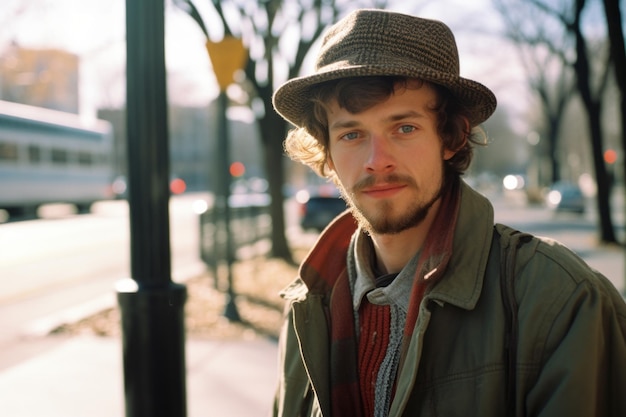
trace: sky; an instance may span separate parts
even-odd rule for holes
[[[80,56],[81,110],[90,113],[98,106],[119,107],[124,102],[125,40],[125,0],[3,0],[3,6],[0,10],[0,55],[13,43],[30,48],[60,48]],[[495,32],[501,29],[498,16],[491,8],[489,0],[424,0],[420,2],[399,1],[389,9],[442,20],[450,26],[455,34],[461,58],[461,75],[484,83],[495,92],[501,103],[508,103],[522,112],[520,100],[521,89],[525,88],[522,69],[512,48],[502,45],[495,36],[477,34],[481,32]],[[200,106],[212,101],[217,94],[217,88],[204,44],[205,37],[195,23],[182,12],[168,5],[166,13],[166,62],[168,74],[168,96],[171,102],[183,105]],[[211,0],[196,0],[198,7]]]

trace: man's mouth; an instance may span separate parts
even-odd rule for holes
[[[383,184],[374,184],[376,185],[366,187],[361,190],[361,193],[367,196],[374,198],[386,198],[391,197],[402,191],[407,185],[400,183],[385,183]]]

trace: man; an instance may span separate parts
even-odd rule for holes
[[[378,10],[358,10],[334,25],[324,38],[314,74],[288,81],[275,92],[274,106],[281,115],[296,126],[286,139],[287,153],[335,182],[351,208],[329,225],[300,267],[300,276],[283,294],[288,303],[287,318],[280,340],[280,379],[274,409],[275,416],[626,416],[626,305],[611,283],[560,244],[519,233],[501,225],[494,226],[493,206],[459,178],[471,161],[473,144],[482,142],[479,127],[495,110],[497,100],[487,87],[459,76],[458,54],[452,32],[440,22]]]

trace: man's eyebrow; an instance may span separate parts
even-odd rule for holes
[[[414,110],[410,110],[402,113],[394,114],[388,117],[386,120],[391,122],[401,120],[412,118],[423,118],[427,116],[425,114]]]
[[[329,129],[333,130],[340,129],[353,128],[359,126],[360,124],[358,121],[354,120],[338,120],[329,126]]]

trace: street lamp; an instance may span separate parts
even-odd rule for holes
[[[166,77],[164,49],[164,2],[160,0],[126,0],[127,51],[127,122],[131,271],[131,278],[119,281],[116,286],[123,334],[123,356],[126,417],[186,417],[186,383],[184,309],[187,294],[185,285],[172,282],[169,225],[169,158],[167,116]]]

